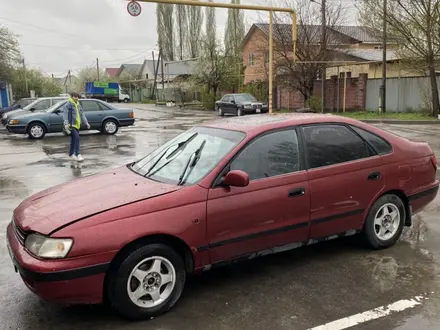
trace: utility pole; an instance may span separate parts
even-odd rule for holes
[[[380,88],[380,103],[379,112],[386,112],[386,55],[387,49],[386,51],[387,39],[387,30],[386,32],[387,26],[386,22],[387,8],[387,0],[383,0],[383,43],[382,76],[382,82]]]
[[[163,55],[160,51],[159,55],[161,63],[161,67],[162,79],[162,87],[163,91],[165,89],[164,84],[164,66],[163,59]],[[169,82],[167,82],[167,88],[169,88]]]
[[[324,61],[328,60],[327,59],[326,52],[326,0],[322,0],[321,3],[321,14],[322,18],[321,27],[321,51],[324,57]],[[321,92],[322,96],[321,108],[321,112],[325,112],[326,108],[325,106],[326,96],[326,88],[325,84],[326,80],[326,63],[324,62],[322,66],[322,84],[321,88],[322,88]]]
[[[96,58],[97,72],[97,80],[100,81],[100,75],[99,64],[99,60],[100,59]]]
[[[24,74],[25,84],[26,91],[26,95],[29,96],[29,91],[28,87],[27,74],[26,69],[25,60],[23,57],[22,61]]]

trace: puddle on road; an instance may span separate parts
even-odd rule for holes
[[[26,186],[21,182],[20,181],[9,178],[4,177],[0,177],[0,200],[5,200],[13,198],[24,198],[28,196],[29,195],[29,191]]]

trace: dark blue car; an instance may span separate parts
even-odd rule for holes
[[[8,116],[6,128],[9,132],[19,134],[28,134],[30,139],[42,139],[48,133],[56,133],[63,132],[64,123],[63,118],[63,111],[67,101],[61,101],[45,111],[20,114]],[[116,134],[119,128],[123,126],[132,126],[135,121],[133,109],[122,109],[116,108],[105,102],[94,99],[80,99],[79,102],[90,125],[92,130],[97,130],[103,133],[111,135]],[[81,127],[81,130],[85,130],[87,127]]]
[[[21,99],[12,105],[8,107],[2,108],[0,108],[0,116],[11,111],[24,108],[25,107],[32,103],[32,102],[36,100],[36,98],[25,98]]]

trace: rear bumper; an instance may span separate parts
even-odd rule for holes
[[[20,125],[21,126],[16,126],[6,125],[6,128],[9,132],[17,134],[26,134],[26,126]]]
[[[31,291],[39,296],[44,300],[67,305],[76,304],[88,304],[99,303],[102,301],[102,297],[105,273],[109,266],[110,255],[92,256],[62,260],[44,260],[38,259],[29,254],[17,239],[11,222],[7,228],[7,246],[15,271],[19,273],[24,283]]]
[[[135,119],[120,119],[119,122],[121,127],[126,126],[130,126],[134,125]]]
[[[439,181],[435,181],[434,183],[428,186],[422,188],[412,194],[408,195],[408,199],[413,215],[421,211],[429,204],[434,200],[438,193],[439,189]]]

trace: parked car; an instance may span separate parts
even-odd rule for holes
[[[45,97],[36,99],[31,103],[21,109],[17,109],[9,112],[9,113],[3,115],[0,121],[4,126],[8,123],[8,118],[13,118],[11,117],[23,114],[28,114],[33,112],[37,112],[46,110],[60,101],[64,101],[68,99],[68,97]]]
[[[8,107],[2,108],[0,108],[0,117],[4,114],[14,110],[21,109],[25,107],[31,103],[36,99],[34,98],[23,98],[21,99],[12,105]]]
[[[438,191],[436,158],[427,143],[411,141],[358,121],[334,115],[296,115],[266,115],[229,119],[199,125],[179,135],[144,158],[125,166],[54,187],[31,196],[17,207],[7,228],[7,245],[15,268],[32,291],[47,300],[62,303],[100,303],[104,296],[115,309],[127,317],[138,319],[154,317],[169,310],[180,298],[188,273],[196,273],[236,261],[287,250],[329,239],[358,234],[374,249],[387,248],[396,243],[404,227],[412,225],[412,215],[418,213],[434,199]]]
[[[215,105],[215,109],[221,117],[227,114],[233,114],[239,116],[246,114],[253,113],[268,113],[268,106],[264,103],[257,100],[253,95],[246,93],[240,94],[227,94],[223,96],[221,100],[217,101]]]
[[[64,107],[67,101],[62,101],[57,103],[46,111],[38,112],[32,112],[25,114],[21,113],[14,116],[9,117],[6,127],[9,132],[19,134],[28,134],[31,139],[42,139],[48,133],[57,133],[63,131],[63,113]],[[90,124],[92,130],[97,130],[110,135],[116,134],[121,126],[132,126],[135,120],[133,109],[122,109],[116,108],[105,102],[93,99],[80,99],[79,101]],[[81,129],[86,129],[85,125]]]

